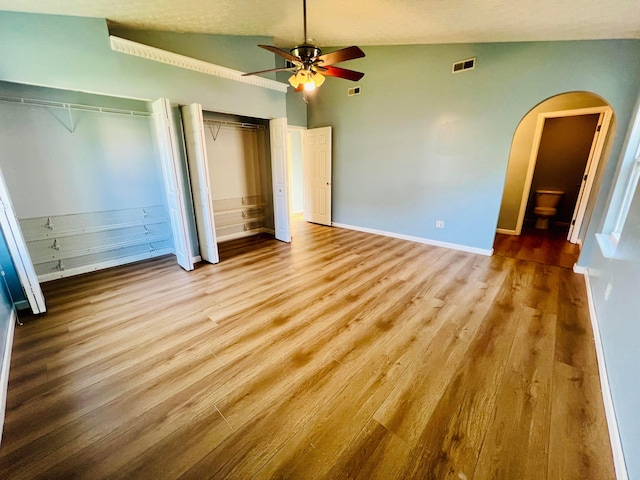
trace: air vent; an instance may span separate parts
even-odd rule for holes
[[[452,73],[459,73],[463,71],[475,69],[476,57],[471,58],[460,61],[453,63],[452,69]]]
[[[359,95],[361,92],[361,88],[360,86],[356,86],[348,89],[348,96],[350,96]]]

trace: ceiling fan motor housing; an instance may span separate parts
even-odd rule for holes
[[[291,55],[300,58],[303,64],[307,65],[312,62],[316,58],[322,54],[321,50],[317,47],[310,45],[305,44],[303,45],[297,46],[290,50]]]

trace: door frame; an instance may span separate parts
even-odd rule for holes
[[[2,171],[0,169],[0,226],[4,235],[9,253],[27,301],[33,313],[38,314],[46,312],[46,308],[45,299],[19,224]]]
[[[515,234],[520,236],[522,229],[527,205],[543,132],[546,119],[594,114],[600,114],[601,118],[598,124],[600,131],[596,130],[594,134],[595,142],[593,143],[585,171],[587,178],[581,186],[579,198],[574,211],[573,217],[575,222],[569,236],[568,240],[575,244],[579,241],[578,236],[584,221],[586,209],[599,163],[600,163],[613,115],[613,109],[609,106],[594,107],[539,113],[538,117],[531,150],[517,222]]]
[[[292,151],[290,139],[289,135],[297,131],[300,135],[301,150],[302,164],[304,164],[305,147],[304,142],[304,133],[307,129],[307,127],[296,126],[288,125],[287,132],[287,141],[288,143],[287,148],[288,164],[289,172],[291,173],[290,178],[290,183],[289,188],[291,193],[290,197],[292,202],[290,209],[291,214],[293,215],[293,193],[294,189],[293,172],[293,164]],[[304,181],[302,181],[300,188],[302,193],[304,199]],[[301,169],[303,166],[301,164]]]

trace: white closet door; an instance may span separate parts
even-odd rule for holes
[[[170,217],[174,243],[174,248],[178,263],[183,268],[188,271],[194,268],[189,235],[189,227],[187,219],[187,208],[184,187],[186,181],[184,172],[181,165],[181,161],[177,144],[171,109],[168,99],[160,99],[152,103],[160,153],[167,199],[167,206]]]
[[[289,163],[287,160],[287,118],[278,118],[270,121],[270,135],[273,189],[274,211],[275,237],[280,240],[286,242],[291,242],[290,215],[289,182]]]
[[[189,167],[200,250],[200,254],[203,260],[212,263],[219,263],[219,257],[216,236],[208,163],[202,108],[200,104],[193,104],[181,107]]]
[[[46,310],[45,300],[34,268],[31,260],[13,208],[2,172],[0,170],[0,223],[13,263],[29,304],[34,314],[44,313]]]

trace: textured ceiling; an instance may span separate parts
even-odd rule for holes
[[[317,45],[374,45],[522,41],[621,38],[640,38],[640,0],[325,0],[308,0],[308,34]],[[112,23],[127,28],[237,35],[256,35],[273,37],[278,46],[299,44],[303,39],[302,0],[0,0],[0,10],[46,13],[107,18]]]

